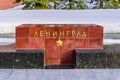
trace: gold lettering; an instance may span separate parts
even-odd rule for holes
[[[86,37],[86,32],[83,32],[82,35],[84,37]]]
[[[38,37],[38,33],[35,31],[34,33],[34,37]]]
[[[60,32],[60,37],[64,37],[64,31],[62,32]]]
[[[57,31],[53,31],[52,34],[53,32],[53,37],[56,36],[57,36]]]
[[[70,31],[67,31],[67,38],[69,35]]]
[[[80,32],[77,32],[77,37],[81,36],[80,35]]]
[[[75,35],[75,31],[72,31],[72,37],[76,36]]]
[[[45,35],[48,37],[52,36],[53,37],[57,37],[58,35],[59,34],[60,37],[66,37],[64,36],[68,37],[71,33],[72,35],[70,36],[75,37],[76,36],[77,37],[81,37],[79,36],[83,37],[86,37],[87,35],[85,31],[81,32],[77,31],[78,32],[72,31],[59,31],[60,32],[58,33],[58,31],[50,31],[44,33],[44,31],[39,31],[39,34],[36,30],[34,33],[34,37],[43,37]],[[66,34],[66,35],[65,36],[65,34]]]
[[[44,32],[42,31],[40,31],[40,37],[44,36]]]
[[[46,32],[46,36],[50,37],[50,31],[48,32]]]

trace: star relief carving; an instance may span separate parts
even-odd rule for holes
[[[59,47],[61,47],[63,45],[63,41],[59,39],[60,40],[56,41],[56,45]]]

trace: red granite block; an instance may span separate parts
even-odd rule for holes
[[[31,25],[34,27],[30,27],[29,32],[30,32],[29,35],[31,37],[44,37],[45,35],[45,27],[41,25]]]
[[[61,63],[62,65],[69,64],[73,64],[73,50],[69,50],[67,48],[66,50],[61,49],[60,52],[60,57]]]
[[[58,49],[49,49],[45,50],[45,59],[50,60],[48,59],[52,60],[57,59],[59,58],[59,54]]]
[[[72,25],[58,25],[59,29],[59,37],[75,37],[72,35],[72,31],[74,31],[74,26]]]
[[[16,38],[16,49],[27,50],[25,49],[30,49],[30,47],[29,38]]]
[[[103,49],[103,38],[99,37],[95,37],[97,38],[91,38],[89,39],[88,48],[101,49]]]
[[[60,59],[64,61],[74,60],[73,59],[73,50],[69,50],[67,49],[65,50],[61,49],[60,52]]]
[[[76,25],[74,29],[76,33],[75,37],[76,35],[77,39],[79,36],[79,38],[84,37],[88,37],[88,26],[82,25],[77,25],[77,27]],[[80,33],[80,34],[79,35],[79,33]]]
[[[45,49],[57,49],[58,47],[56,43],[56,40],[57,42],[58,38],[45,38]]]
[[[19,25],[21,26],[16,27],[16,38],[21,37],[29,37],[29,27],[24,27],[24,25]]]
[[[86,38],[77,38],[76,36],[75,41],[75,48],[78,49],[84,49],[88,48],[88,39]]]
[[[69,37],[71,38],[67,37],[63,38],[64,37],[60,38],[61,42],[62,40],[63,42],[61,49],[63,49],[74,50],[75,48],[75,38],[73,37]]]
[[[61,65],[69,65],[73,64],[73,60],[68,60],[70,61],[64,60],[66,61],[62,60],[61,59],[61,63],[60,61]]]
[[[89,27],[88,29],[90,39],[92,37],[99,37],[103,38],[103,27],[98,27],[100,26],[96,27]]]
[[[30,48],[33,49],[44,49],[45,47],[45,41],[44,37],[30,37],[29,40]]]
[[[55,25],[47,25],[49,26],[45,27],[45,36],[48,37],[58,37],[59,34],[58,31],[59,33],[58,28],[57,25],[55,28]]]
[[[45,60],[45,65],[60,65],[60,60]]]

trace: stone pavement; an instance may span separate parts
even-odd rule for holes
[[[55,69],[57,70],[53,69],[0,69],[0,80],[120,80],[120,69]]]

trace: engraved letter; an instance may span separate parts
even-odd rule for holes
[[[77,37],[80,37],[80,32],[77,32]]]
[[[42,31],[40,31],[40,37],[44,36],[44,32]]]
[[[66,35],[68,38],[70,31],[67,31],[67,35]]]
[[[34,33],[34,37],[38,37],[38,33],[35,31]]]
[[[50,31],[48,32],[46,32],[46,36],[50,37]]]
[[[53,37],[57,36],[57,31],[53,32],[55,31],[51,32],[53,33]]]
[[[60,37],[64,37],[64,30],[62,33],[60,30]]]
[[[72,31],[72,37],[76,36],[75,35],[75,31]]]
[[[84,37],[86,37],[86,32],[83,32],[82,35]]]

